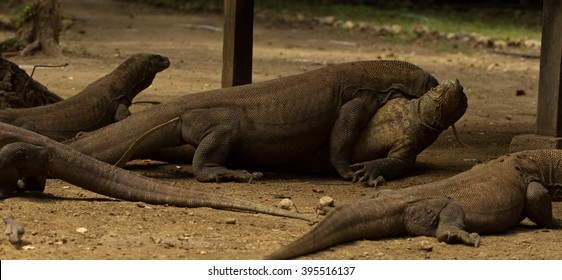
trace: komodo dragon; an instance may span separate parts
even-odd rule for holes
[[[390,100],[375,113],[361,132],[352,154],[352,166],[355,171],[353,180],[359,182],[363,181],[370,186],[376,186],[386,180],[390,180],[402,176],[413,168],[417,155],[430,145],[437,139],[441,132],[451,126],[462,117],[467,107],[467,98],[458,80],[443,82],[419,98],[413,99],[398,98]],[[330,163],[329,154],[329,148],[326,144],[316,153],[303,154],[301,158],[285,166],[281,166],[271,169],[275,171],[279,170],[321,174],[334,173],[334,169]],[[180,150],[173,148],[160,150],[157,157],[151,154],[152,159],[177,161],[182,160],[179,156],[184,155],[183,160],[192,157],[194,149],[183,145]],[[235,162],[229,164],[236,166]]]
[[[192,165],[197,180],[205,182],[212,181],[249,181],[262,175],[241,170],[227,169],[224,165],[227,158],[243,165],[268,166],[291,162],[329,142],[332,166],[345,178],[352,178],[354,171],[351,167],[351,154],[361,130],[377,109],[390,99],[397,97],[418,97],[438,84],[433,76],[413,64],[401,61],[362,61],[329,66],[301,74],[253,84],[187,95],[142,111],[122,121],[65,143],[75,149],[105,162],[115,163],[138,138],[152,128],[178,117],[178,121],[159,129],[141,142],[131,158],[146,157],[166,147],[174,147],[186,144],[196,147]]]
[[[44,191],[46,176],[57,178],[91,191],[114,198],[132,201],[140,201],[153,204],[164,204],[182,207],[208,207],[220,209],[248,211],[308,220],[312,220],[305,215],[270,206],[207,192],[200,192],[142,176],[137,174],[99,161],[80,153],[69,147],[39,134],[12,125],[0,123],[0,197],[6,197],[18,191]],[[18,186],[19,179],[23,179],[24,186]]]
[[[80,132],[91,131],[128,117],[130,113],[128,109],[133,98],[151,84],[156,74],[169,67],[169,60],[165,57],[154,54],[141,54],[134,54],[110,73],[88,85],[85,89],[68,99],[52,104],[37,107],[0,110],[0,122],[6,123],[22,127],[49,137],[58,141],[66,140],[74,137]]]
[[[371,197],[334,209],[310,231],[290,244],[267,256],[268,259],[289,259],[318,251],[339,244],[356,240],[380,238],[408,234],[412,235],[435,236],[440,242],[455,243],[478,246],[480,238],[479,234],[502,232],[518,224],[527,217],[539,227],[556,228],[562,227],[562,221],[553,218],[551,198],[560,197],[562,182],[562,150],[535,150],[510,154],[476,166],[465,172],[441,181],[395,190],[384,190],[377,192]]]

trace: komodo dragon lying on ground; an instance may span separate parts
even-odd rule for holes
[[[377,192],[371,197],[334,209],[313,229],[295,241],[268,256],[269,259],[289,259],[318,251],[339,244],[356,240],[371,239],[408,234],[414,235],[435,236],[440,242],[455,243],[478,246],[480,238],[478,234],[502,232],[518,224],[527,217],[539,227],[562,228],[562,221],[553,218],[551,198],[560,197],[562,182],[562,150],[536,150],[510,154],[480,165],[450,178],[440,181],[393,191],[385,190]]]
[[[39,107],[0,110],[0,122],[6,123],[22,127],[49,137],[58,141],[62,141],[75,137],[77,133],[91,131],[121,120],[130,115],[128,108],[131,104],[132,99],[151,84],[156,74],[169,67],[169,60],[165,57],[154,54],[134,54],[110,73],[90,84],[79,93],[63,101]]]
[[[351,179],[355,172],[351,167],[352,152],[361,131],[374,112],[388,100],[397,97],[419,97],[438,84],[435,78],[415,65],[400,61],[363,61],[324,67],[310,72],[254,84],[187,95],[142,111],[122,121],[67,142],[72,148],[105,162],[115,163],[141,135],[153,128],[176,118],[179,120],[156,131],[141,142],[131,158],[145,158],[165,147],[174,147],[186,144],[196,147],[192,165],[197,180],[205,182],[212,181],[249,181],[261,175],[243,170],[228,170],[224,165],[227,158],[242,165],[272,166],[291,162],[316,151],[323,145],[329,145],[332,165],[342,177]]]
[[[434,142],[443,130],[451,126],[462,117],[467,107],[467,98],[458,80],[443,82],[417,99],[398,98],[390,100],[378,110],[361,132],[352,154],[352,167],[356,170],[353,180],[358,182],[362,181],[371,186],[376,186],[382,182],[396,178],[403,175],[413,168],[417,155]],[[325,145],[315,154],[311,156],[304,156],[286,166],[276,167],[271,170],[284,170],[322,174],[335,172],[329,160],[330,149]],[[159,152],[160,157],[154,158],[159,160],[170,159],[174,162],[181,160],[178,156],[183,155],[185,159],[192,157],[194,149],[183,145],[180,150],[172,148],[167,151],[163,150]]]
[[[44,191],[46,176],[57,178],[91,191],[114,198],[132,201],[141,201],[153,204],[164,204],[182,207],[208,207],[220,209],[249,211],[301,219],[311,221],[307,216],[278,208],[208,192],[199,192],[182,187],[174,186],[165,182],[145,177],[137,174],[99,161],[80,153],[65,145],[33,132],[12,125],[0,123],[0,197],[6,197],[20,190],[31,191]],[[23,178],[24,186],[20,188],[17,182]]]

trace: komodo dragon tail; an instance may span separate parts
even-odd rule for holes
[[[265,205],[214,193],[213,191],[205,192],[188,189],[187,186],[177,186],[158,180],[146,177],[102,162],[86,156],[70,148],[64,149],[57,147],[57,151],[51,155],[48,168],[50,175],[94,192],[115,198],[131,201],[141,201],[146,203],[184,207],[207,207],[219,209],[248,211],[312,221],[305,215],[285,210],[272,206]],[[74,171],[69,172],[68,162],[72,162]]]
[[[21,128],[6,124],[0,123],[0,151],[9,144],[31,147],[35,150],[41,150],[46,156],[41,167],[37,162],[33,162],[32,166],[39,166],[33,173],[25,176],[47,176],[57,178],[91,191],[114,198],[132,201],[140,201],[152,204],[168,205],[182,207],[207,207],[219,209],[248,211],[312,221],[305,215],[262,204],[235,198],[210,192],[191,190],[186,187],[176,186],[166,182],[146,177],[108,164],[87,156],[63,144],[43,136]],[[23,148],[18,151],[23,152],[27,149]],[[27,168],[25,172],[30,172]],[[30,154],[29,158],[33,158]]]
[[[336,245],[357,240],[378,238],[397,234],[403,227],[401,223],[401,217],[405,204],[398,200],[390,199],[385,199],[376,202],[378,207],[373,207],[373,202],[368,200],[361,200],[355,203],[342,206],[333,210],[311,230],[293,242],[265,257],[265,259],[290,259],[315,252]]]

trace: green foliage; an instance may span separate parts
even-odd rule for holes
[[[34,8],[32,4],[24,4],[20,10],[16,19],[15,23],[15,27],[18,29],[22,27],[27,21],[33,17],[34,13]]]
[[[541,9],[531,9],[522,4],[520,9],[512,5],[501,5],[499,1],[494,1],[479,5],[463,4],[459,1],[444,2],[452,5],[437,4],[435,0],[413,1],[402,1],[398,2],[390,1],[364,0],[343,1],[339,0],[254,0],[256,12],[265,10],[283,14],[300,14],[306,17],[316,17],[333,16],[338,20],[370,23],[380,25],[399,25],[405,30],[409,30],[418,25],[423,25],[433,30],[456,33],[476,33],[501,39],[521,39],[525,38],[539,40],[541,36]],[[169,0],[178,3],[195,3],[199,5],[207,5],[222,6],[223,0]]]

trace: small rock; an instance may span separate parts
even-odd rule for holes
[[[476,44],[481,46],[488,47],[493,46],[493,42],[494,40],[490,37],[482,35],[477,35],[475,38]]]
[[[334,199],[328,196],[324,196],[319,199],[319,205],[325,207],[325,206],[334,207]]]
[[[24,251],[31,250],[35,249],[35,247],[31,245],[26,245],[22,246],[22,248]]]
[[[289,210],[293,209],[294,208],[294,204],[291,199],[285,198],[278,203],[278,207],[282,209]]]
[[[420,242],[420,250],[427,251],[425,252],[429,252],[433,251],[433,245],[428,241],[425,240]]]
[[[335,16],[328,16],[324,17],[319,17],[315,19],[319,22],[319,23],[328,25],[332,25],[334,24],[336,20]]]
[[[493,45],[494,49],[505,49],[507,46],[508,45],[506,41],[501,40],[497,40],[493,42]]]
[[[341,26],[342,28],[347,29],[353,29],[355,25],[353,22],[348,20],[349,21],[345,21]]]
[[[59,245],[59,246],[64,244],[66,243],[66,239],[61,239],[63,240],[56,240],[51,243],[51,244],[55,245]]]
[[[493,63],[491,64],[487,67],[488,72],[489,71],[500,66],[499,65],[498,63]]]
[[[516,92],[516,96],[525,96],[526,94],[526,92],[525,91],[520,89],[521,90],[517,90]]]
[[[418,38],[425,36],[430,33],[430,29],[426,26],[416,26],[412,29],[412,33],[416,34]]]
[[[83,227],[80,227],[76,229],[77,232],[83,234],[88,231],[87,228]]]
[[[522,43],[522,45],[528,48],[540,48],[541,44],[541,42],[537,40],[524,40]]]

